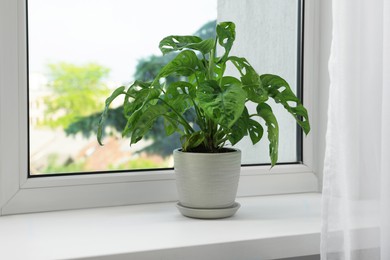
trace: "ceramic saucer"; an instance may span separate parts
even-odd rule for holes
[[[238,209],[240,208],[240,204],[236,202],[231,206],[226,208],[214,209],[208,209],[194,208],[186,207],[178,203],[176,205],[179,211],[185,216],[193,218],[206,219],[211,219],[226,218],[231,216],[235,214]]]

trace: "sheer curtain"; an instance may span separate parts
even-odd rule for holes
[[[333,29],[331,53],[329,64],[329,72],[331,81],[328,114],[329,118],[327,134],[323,192],[323,222],[321,246],[321,259],[362,259],[373,260],[377,259],[390,260],[390,111],[390,0],[332,0]]]

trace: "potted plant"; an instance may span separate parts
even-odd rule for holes
[[[150,82],[135,81],[129,88],[122,86],[115,90],[107,100],[99,124],[97,136],[101,145],[103,127],[109,106],[119,95],[124,95],[123,112],[127,124],[122,133],[123,137],[130,137],[130,145],[139,142],[158,118],[163,118],[167,137],[176,132],[180,134],[182,147],[174,151],[174,163],[179,199],[178,208],[184,215],[201,218],[212,218],[227,217],[233,215],[240,205],[235,202],[241,163],[241,152],[231,147],[248,135],[254,145],[263,137],[263,126],[267,128],[269,143],[269,153],[272,167],[276,164],[278,156],[278,123],[272,110],[267,102],[270,97],[282,105],[295,119],[306,135],[310,130],[307,111],[290,88],[288,83],[279,76],[269,74],[259,75],[245,58],[228,55],[235,39],[235,24],[231,22],[223,22],[216,25],[216,39],[202,39],[196,36],[168,36],[161,40],[159,47],[163,54],[173,52],[177,53],[174,59],[162,68],[158,75]],[[225,68],[230,63],[240,72],[240,78],[225,75]],[[195,124],[188,121],[183,114],[192,109],[196,115]],[[256,112],[250,114],[246,105],[250,103],[256,104]],[[164,79],[169,76],[175,76],[179,79],[171,83]],[[217,45],[221,46],[222,54],[217,56]],[[262,119],[266,125],[262,125],[257,119]]]

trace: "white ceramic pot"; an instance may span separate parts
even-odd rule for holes
[[[199,153],[183,152],[179,149],[174,151],[174,164],[179,201],[180,205],[191,208],[206,209],[221,209],[231,207],[235,202],[240,174],[241,162],[241,151],[237,149],[231,149],[231,152],[219,153]]]

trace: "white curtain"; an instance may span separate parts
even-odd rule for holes
[[[333,28],[331,54],[329,62],[330,91],[323,191],[323,222],[321,238],[321,260],[339,259],[390,260],[390,67],[390,0],[332,0]]]

